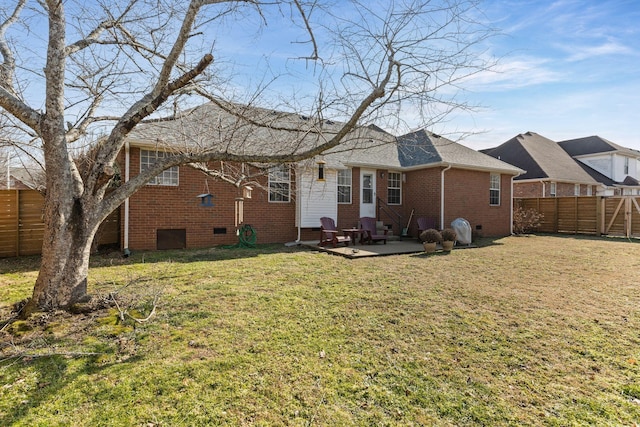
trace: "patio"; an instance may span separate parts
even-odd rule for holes
[[[353,259],[354,258],[401,254],[417,253],[425,251],[422,244],[415,239],[409,239],[405,240],[388,240],[386,244],[378,243],[369,245],[365,244],[351,244],[347,247],[343,246],[339,246],[335,248],[330,246],[319,246],[319,241],[312,241],[300,242],[304,245],[320,251],[342,256]]]

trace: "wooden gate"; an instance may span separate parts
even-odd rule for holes
[[[640,237],[640,205],[636,196],[622,196],[618,197],[602,198],[601,203],[603,213],[601,226],[602,234],[617,235],[628,237]]]

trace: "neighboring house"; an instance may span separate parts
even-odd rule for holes
[[[259,243],[277,243],[319,239],[320,216],[328,216],[334,219],[339,229],[358,226],[359,217],[374,216],[398,235],[414,210],[414,220],[409,232],[416,234],[415,216],[433,216],[443,228],[458,216],[467,219],[478,236],[501,236],[510,234],[512,219],[511,182],[523,170],[423,130],[397,138],[371,125],[351,132],[341,145],[315,158],[293,164],[272,166],[263,174],[257,173],[260,165],[216,164],[218,170],[224,169],[242,171],[237,187],[223,180],[232,181],[232,175],[214,178],[186,165],[169,169],[138,191],[121,207],[122,247],[130,249],[154,249],[188,247],[204,247],[237,242],[236,230],[240,224],[250,224],[255,231]],[[212,104],[206,104],[189,111],[172,120],[137,126],[128,139],[119,161],[124,180],[131,179],[155,159],[176,148],[206,150],[212,140],[225,142],[229,152],[242,149],[255,155],[289,152],[322,143],[339,129],[339,124],[328,120],[316,121],[307,117],[256,108],[243,107],[241,112],[258,122],[269,124],[269,128],[257,128],[240,124],[236,118]]]
[[[605,184],[599,182],[582,167],[564,150],[557,143],[534,132],[527,132],[516,136],[495,148],[480,150],[484,153],[527,171],[514,179],[514,198],[532,197],[590,196],[603,193],[605,189]]]
[[[640,195],[640,186],[638,180],[640,180],[640,151],[625,148],[598,136],[590,136],[570,140],[562,141],[558,143],[566,152],[582,165],[586,171],[598,181],[604,183],[608,186],[606,195]]]
[[[0,180],[0,189],[32,189],[40,191],[44,189],[44,177],[42,172],[22,167],[17,168],[9,168],[9,181],[6,180],[6,171]]]

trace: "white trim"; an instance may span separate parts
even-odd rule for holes
[[[592,185],[604,185],[595,180],[589,182],[585,181],[561,180],[555,180],[551,178],[533,178],[529,179],[516,179],[515,184],[535,183],[540,182],[540,183],[549,182],[558,182],[571,184]]]
[[[291,203],[291,192],[291,166],[285,164],[283,165],[277,165],[269,169],[268,176],[268,203]],[[286,197],[286,200],[271,200],[272,190],[271,183],[278,184],[287,184],[287,188],[286,195],[282,194],[282,197]],[[284,171],[285,169],[288,175],[286,180],[277,180],[271,178],[277,172]]]
[[[359,217],[376,217],[377,193],[377,170],[371,169],[365,169],[361,168],[360,171],[359,200],[360,198],[359,209]],[[364,203],[364,176],[367,175],[371,175],[371,203]]]
[[[176,165],[162,171],[151,179],[146,185],[151,186],[179,187],[180,181],[180,166]],[[153,158],[154,162],[160,159],[166,158],[168,151],[158,150],[149,150],[142,147],[139,151],[139,162],[140,160],[139,169],[141,174],[145,169],[143,166],[143,157],[147,159],[145,166],[151,166],[150,160]],[[162,152],[162,156],[158,154]],[[155,153],[155,157],[151,155]],[[175,184],[174,181],[174,176],[175,178]]]
[[[490,186],[489,191],[490,189],[489,198],[489,206],[501,206],[501,196],[502,196],[501,192],[502,188],[501,181],[501,174],[494,173],[490,173]],[[491,192],[493,191],[497,191],[498,193],[498,202],[496,203],[491,203]],[[496,188],[492,186],[493,182],[493,178],[496,177],[497,175],[497,185],[498,187]]]
[[[337,203],[339,204],[348,205],[353,204],[353,168],[342,168],[340,169],[336,169],[336,185]],[[339,202],[339,187],[349,187],[349,202]],[[350,181],[348,185],[340,185],[340,172],[344,172],[349,172],[349,179]]]
[[[387,204],[391,206],[403,206],[403,191],[402,172],[400,172],[395,170],[387,171]],[[399,190],[399,203],[391,203],[389,197],[389,189],[395,189]],[[389,182],[391,173],[399,175],[398,183],[399,187],[389,187]]]
[[[344,162],[345,167],[355,167],[381,169],[388,169],[396,171],[405,172],[449,166],[458,169],[487,172],[492,172],[516,176],[526,173],[527,172],[519,168],[505,168],[505,169],[489,167],[466,165],[467,164],[450,163],[442,162],[405,167],[401,167],[397,165],[392,165],[370,164],[355,162]]]

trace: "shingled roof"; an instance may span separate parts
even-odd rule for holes
[[[519,176],[515,180],[534,179],[546,179],[563,182],[569,182],[587,184],[597,184],[596,180],[591,177],[575,160],[554,141],[533,132],[525,132],[492,149],[482,150],[482,152],[516,166],[527,171],[524,175]]]
[[[129,142],[136,146],[170,150],[216,150],[233,154],[283,155],[300,152],[319,145],[331,138],[344,124],[336,121],[326,120],[251,106],[208,103],[182,113],[171,119],[137,125],[128,137]],[[359,127],[350,132],[339,145],[321,154],[328,167],[340,168],[351,166],[396,169],[406,169],[452,165],[457,167],[500,172],[515,175],[524,172],[518,168],[425,130],[420,130],[397,138],[375,125]],[[245,117],[254,123],[249,123],[237,116]],[[314,162],[310,158],[306,163]]]
[[[442,165],[450,165],[463,168],[494,171],[498,171],[514,175],[525,173],[522,169],[457,143],[446,138],[423,129],[398,137],[398,156],[401,166],[407,168]]]
[[[590,136],[586,137],[562,141],[557,143],[572,157],[578,157],[583,155],[614,152],[634,157],[640,158],[640,151],[620,146],[604,138],[597,136]]]
[[[169,119],[138,124],[127,137],[132,145],[161,149],[191,152],[209,151],[242,155],[270,156],[296,154],[316,147],[326,142],[338,132],[344,124],[330,120],[256,107],[222,102],[216,103],[210,102],[183,112]],[[348,145],[351,149],[381,145],[387,142],[395,142],[393,137],[372,127],[362,126],[354,129],[343,138],[342,143]]]

